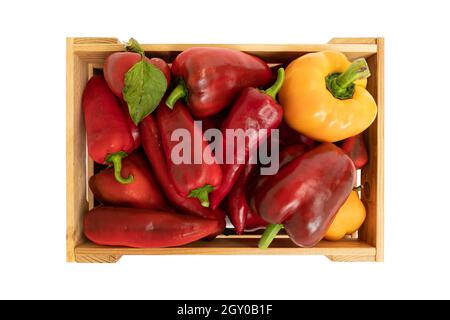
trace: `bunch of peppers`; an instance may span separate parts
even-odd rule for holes
[[[106,59],[102,75],[94,75],[87,83],[82,100],[89,156],[98,164],[96,172],[89,180],[89,186],[99,205],[87,213],[84,220],[84,232],[89,239],[98,244],[137,247],[163,247],[183,245],[199,240],[210,240],[224,231],[227,215],[237,234],[265,227],[259,246],[265,249],[283,227],[294,243],[300,246],[313,246],[323,238],[337,240],[357,230],[364,221],[365,211],[356,191],[352,191],[355,185],[355,172],[366,164],[369,158],[362,133],[376,117],[376,105],[365,87],[365,80],[370,74],[363,58],[350,63],[343,54],[336,52],[323,52],[305,55],[295,60],[287,67],[274,70],[259,58],[240,51],[223,48],[198,47],[187,49],[176,57],[171,66],[159,58],[149,58],[136,40],[130,39],[123,52],[113,53]],[[279,169],[274,175],[260,175],[265,164],[249,159],[264,144],[277,144]],[[249,135],[244,146],[238,147],[226,133],[231,130],[253,130],[256,134]],[[206,129],[219,130],[225,139],[215,150],[205,137]],[[232,154],[232,161],[218,161],[218,148],[221,155]],[[180,152],[180,138],[191,137],[182,143],[192,153]],[[276,102],[278,92],[281,103]]]

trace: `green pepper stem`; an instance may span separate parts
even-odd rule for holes
[[[349,66],[345,72],[341,73],[332,73],[328,75],[325,79],[327,89],[328,89],[335,98],[343,100],[352,98],[354,93],[355,87],[354,81],[366,78],[370,76],[370,71],[366,61],[364,58],[361,58],[356,60]]]
[[[125,47],[126,51],[139,53],[140,54],[143,56],[145,55],[145,52],[138,42],[138,41],[133,38],[129,38],[131,39],[126,43],[125,42]]]
[[[370,76],[370,71],[366,61],[364,58],[359,58],[352,62],[350,66],[346,70],[346,71],[339,75],[336,79],[336,83],[339,87],[344,88],[348,87],[350,84],[354,83],[354,81],[367,78]]]
[[[211,185],[207,184],[202,187],[200,187],[191,191],[188,196],[190,198],[197,198],[200,202],[203,207],[209,207],[210,204],[209,199],[209,193],[213,191],[214,189],[215,188]]]
[[[275,100],[276,100],[276,96],[281,88],[284,82],[285,76],[285,72],[283,68],[279,68],[277,72],[277,78],[275,82],[271,87],[264,91],[264,93],[270,96]]]
[[[127,155],[128,154],[122,151],[113,154],[111,154],[106,158],[106,162],[112,164],[114,168],[114,175],[117,182],[124,184],[128,184],[132,182],[133,181],[133,177],[134,176],[130,175],[126,178],[123,178],[121,174],[122,160],[122,158],[126,157]]]
[[[173,90],[166,100],[166,105],[172,110],[176,102],[180,99],[187,97],[188,91],[187,93],[187,89],[184,83],[182,82],[180,82]]]
[[[358,192],[362,191],[363,187],[364,186],[360,185],[358,186],[353,188],[353,191],[357,191]]]
[[[283,225],[281,224],[270,224],[266,227],[265,231],[260,239],[258,246],[261,249],[267,249],[270,245],[278,233],[283,227]]]

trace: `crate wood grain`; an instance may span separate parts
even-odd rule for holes
[[[95,69],[101,69],[105,58],[111,53],[124,50],[122,44],[115,38],[67,38],[66,111],[66,152],[67,228],[66,233],[67,261],[87,263],[115,263],[124,255],[212,254],[217,255],[323,255],[334,261],[344,262],[383,261],[384,257],[384,211],[384,165],[383,161],[384,133],[384,38],[334,38],[327,44],[256,45],[238,44],[142,44],[148,56],[164,58],[169,63],[184,49],[196,46],[212,46],[238,49],[260,57],[272,65],[289,62],[298,57],[307,53],[325,50],[337,50],[343,52],[351,60],[362,57],[367,59],[372,75],[368,80],[368,89],[377,101],[378,113],[376,120],[365,133],[365,137],[369,153],[369,164],[362,170],[361,179],[363,187],[362,198],[367,210],[367,217],[356,238],[348,238],[336,242],[322,241],[313,248],[298,248],[283,234],[276,238],[269,249],[263,250],[257,248],[259,233],[226,236],[222,235],[210,243],[201,241],[180,247],[172,248],[142,249],[101,246],[93,244],[84,237],[82,227],[83,215],[93,206],[94,198],[87,186],[87,182],[94,170],[93,162],[87,156],[85,132],[81,107],[81,96],[87,81],[93,74]]]

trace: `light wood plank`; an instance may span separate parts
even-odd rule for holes
[[[75,254],[74,249],[79,243],[83,241],[82,222],[82,218],[88,207],[88,203],[86,197],[86,148],[85,133],[81,108],[81,99],[83,90],[87,80],[87,64],[81,60],[78,56],[73,53],[73,39],[68,38],[67,43],[66,64],[67,68],[66,81],[66,145],[66,190],[67,206],[66,210],[67,228],[66,233],[67,255],[67,261],[75,261]]]
[[[274,63],[286,63],[306,53],[327,50],[337,50],[345,53],[351,60],[361,57],[367,57],[376,53],[377,46],[374,44],[338,44],[300,45],[296,44],[284,45],[242,44],[142,44],[143,49],[151,56],[161,58],[168,62],[172,62],[179,53],[187,48],[203,46],[232,48],[244,51],[260,57],[269,62]],[[102,63],[107,56],[114,52],[125,50],[122,44],[96,44],[84,43],[76,45],[74,49],[76,54],[81,57],[84,61],[92,63]]]
[[[367,212],[367,218],[360,231],[360,238],[377,248],[377,254],[376,261],[383,261],[384,241],[384,225],[384,144],[384,89],[383,85],[384,81],[384,52],[383,39],[378,39],[379,51],[376,56],[372,56],[368,60],[369,67],[373,75],[369,79],[367,88],[374,97],[377,102],[378,112],[376,120],[365,133],[366,142],[368,146],[369,156],[369,163],[362,171],[361,181],[364,187],[362,193],[362,199],[366,206]]]
[[[76,257],[76,262],[81,263],[115,263],[119,261],[121,257],[120,255],[103,255],[99,254],[93,255],[89,255],[77,254]]]
[[[363,256],[351,256],[342,255],[338,256],[327,256],[328,259],[334,262],[372,262],[376,261],[375,259],[375,255]]]
[[[205,255],[211,254],[216,255],[239,255],[243,254],[248,255],[331,255],[336,256],[340,255],[349,256],[375,256],[375,248],[361,241],[349,240],[344,240],[336,242],[321,241],[319,244],[312,248],[299,248],[288,239],[275,239],[269,248],[264,250],[257,248],[258,239],[253,238],[239,239],[226,239],[220,238],[209,242],[199,241],[183,247],[165,248],[146,248],[142,249],[138,248],[112,247],[96,245],[90,242],[83,243],[76,248],[76,254],[87,255],[168,255],[200,254]]]
[[[377,39],[375,38],[333,38],[327,43],[334,44],[377,44]]]

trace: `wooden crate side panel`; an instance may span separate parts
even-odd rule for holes
[[[383,86],[384,78],[384,47],[383,39],[378,39],[379,51],[376,55],[369,58],[368,63],[372,73],[372,77],[368,83],[368,90],[373,94],[378,106],[378,114],[376,120],[367,131],[365,135],[369,153],[369,165],[362,170],[361,180],[363,187],[362,198],[367,210],[367,218],[361,229],[360,235],[361,239],[377,248],[377,261],[383,261],[384,257],[383,253],[384,249],[384,145],[384,90]]]
[[[68,217],[68,260],[83,262],[115,262],[123,254],[296,254],[311,254],[328,255],[334,260],[349,260],[354,261],[375,259],[375,247],[380,245],[379,235],[381,230],[377,227],[374,237],[372,230],[374,223],[369,221],[363,228],[361,239],[368,241],[369,245],[362,242],[339,242],[331,244],[325,241],[320,243],[317,247],[305,249],[296,247],[285,237],[275,240],[274,246],[268,250],[259,250],[256,245],[257,237],[242,239],[222,238],[210,243],[200,243],[181,248],[157,249],[141,249],[101,247],[88,243],[79,244],[84,241],[81,229],[81,219],[87,208],[86,191],[86,166],[85,139],[82,121],[80,123],[81,110],[76,110],[76,106],[81,106],[81,94],[88,76],[88,64],[101,65],[105,57],[115,51],[122,50],[122,46],[117,44],[117,39],[98,42],[94,45],[88,40],[72,39],[71,48],[77,53],[72,55],[72,59],[70,63],[68,53],[68,79],[67,84],[68,90],[67,135],[68,157],[67,161],[68,205],[67,213]],[[234,47],[239,48],[260,56],[270,62],[285,62],[310,51],[317,51],[325,49],[331,49],[343,51],[351,59],[366,57],[373,65],[377,44],[372,43],[358,42],[357,46],[341,45],[293,45],[270,46],[246,45],[217,45],[215,46]],[[144,45],[144,49],[154,56],[159,56],[171,60],[180,51],[187,47],[196,45]],[[380,214],[375,214],[375,226],[380,226]],[[73,132],[81,133],[82,137],[77,137],[78,142],[74,140]],[[72,108],[73,114],[69,115],[69,99],[73,103]],[[74,78],[69,86],[69,76],[70,72]],[[72,132],[69,131],[69,123],[74,123]],[[69,195],[69,184],[75,193]],[[70,98],[69,93],[71,87],[75,89]],[[69,157],[73,157],[74,161],[70,167]],[[167,53],[156,52],[167,49]],[[381,260],[378,254],[376,260]],[[381,72],[377,66],[377,73]],[[76,164],[81,162],[84,166]],[[368,176],[374,176],[368,172]],[[74,205],[70,206],[70,200]],[[357,243],[356,247],[351,243]]]
[[[74,250],[77,245],[83,241],[82,224],[82,218],[88,207],[88,203],[86,197],[87,192],[86,187],[86,144],[82,113],[80,109],[82,93],[87,79],[87,64],[79,57],[73,53],[73,39],[67,39],[67,56],[66,103],[67,107],[66,114],[66,173],[67,223],[66,237],[67,251],[67,261],[75,261],[75,254]]]

